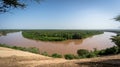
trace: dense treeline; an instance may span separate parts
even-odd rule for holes
[[[96,34],[100,34],[104,32],[100,31],[90,30],[29,30],[27,31],[23,31],[22,34],[25,38],[35,39],[36,40],[49,41],[61,41],[71,39],[82,39]]]
[[[4,35],[4,36],[8,34],[8,33],[17,32],[20,30],[0,30],[0,36]]]

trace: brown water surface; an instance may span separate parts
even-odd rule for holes
[[[13,45],[15,46],[30,47],[35,47],[39,48],[40,52],[44,52],[44,51],[50,54],[56,53],[63,54],[76,54],[76,52],[78,49],[82,49],[93,50],[93,48],[97,48],[99,50],[111,47],[115,45],[111,40],[110,41],[111,36],[115,36],[117,34],[110,32],[104,32],[103,34],[95,35],[91,37],[85,38],[87,39],[75,40],[70,40],[59,42],[48,42],[33,40],[25,38],[22,36],[22,32],[20,31],[21,32],[9,33],[5,36],[0,36],[0,43],[5,44],[7,44],[13,46]]]

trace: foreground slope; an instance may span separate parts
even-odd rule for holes
[[[17,50],[1,47],[0,48],[0,67],[34,67],[38,65],[49,64],[53,63],[57,63],[66,62],[66,60],[62,59],[56,59],[44,56],[37,54],[35,54],[27,52]]]
[[[27,52],[25,52],[17,50],[6,48],[0,47],[0,67],[120,67],[120,55],[116,55],[101,57],[86,59],[73,60],[57,59],[44,56],[40,55]]]

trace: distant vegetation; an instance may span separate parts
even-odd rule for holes
[[[52,54],[51,58],[52,57],[57,58],[62,58],[62,55],[56,53]]]
[[[33,53],[39,54],[40,53],[38,48],[32,47],[28,48],[16,46],[11,46],[4,44],[0,44],[0,47],[5,47],[15,49],[19,50],[26,51]]]
[[[113,46],[115,47],[111,47],[106,49],[100,50],[94,49],[94,51],[90,51],[83,49],[79,49],[77,52],[78,55],[68,54],[67,53],[64,57],[66,58],[64,59],[70,59],[68,60],[75,59],[88,58],[97,57],[102,56],[111,55],[120,54],[120,48],[117,46]]]
[[[64,58],[70,60],[75,59],[79,59],[79,56],[77,56],[73,54],[66,54],[65,53]]]
[[[30,30],[28,31],[23,31],[22,34],[25,38],[28,38],[36,40],[47,41],[61,41],[71,39],[81,39],[91,36],[98,34],[100,34],[104,32],[102,31],[98,31],[92,30],[94,31],[88,30]]]
[[[8,34],[8,33],[17,32],[20,30],[0,30],[0,36],[3,36],[4,34],[4,36]]]

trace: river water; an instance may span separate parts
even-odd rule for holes
[[[0,43],[5,44],[12,46],[16,46],[29,47],[35,47],[39,48],[39,49],[41,53],[43,52],[47,52],[49,54],[57,53],[62,54],[76,54],[76,52],[78,49],[82,49],[93,50],[93,48],[97,48],[99,50],[107,48],[114,46],[116,45],[110,40],[111,36],[115,36],[117,34],[110,32],[104,32],[103,34],[95,35],[94,36],[79,40],[69,40],[58,42],[47,42],[35,40],[28,39],[23,37],[22,34],[21,30],[20,32],[9,33],[5,36],[0,36]]]

